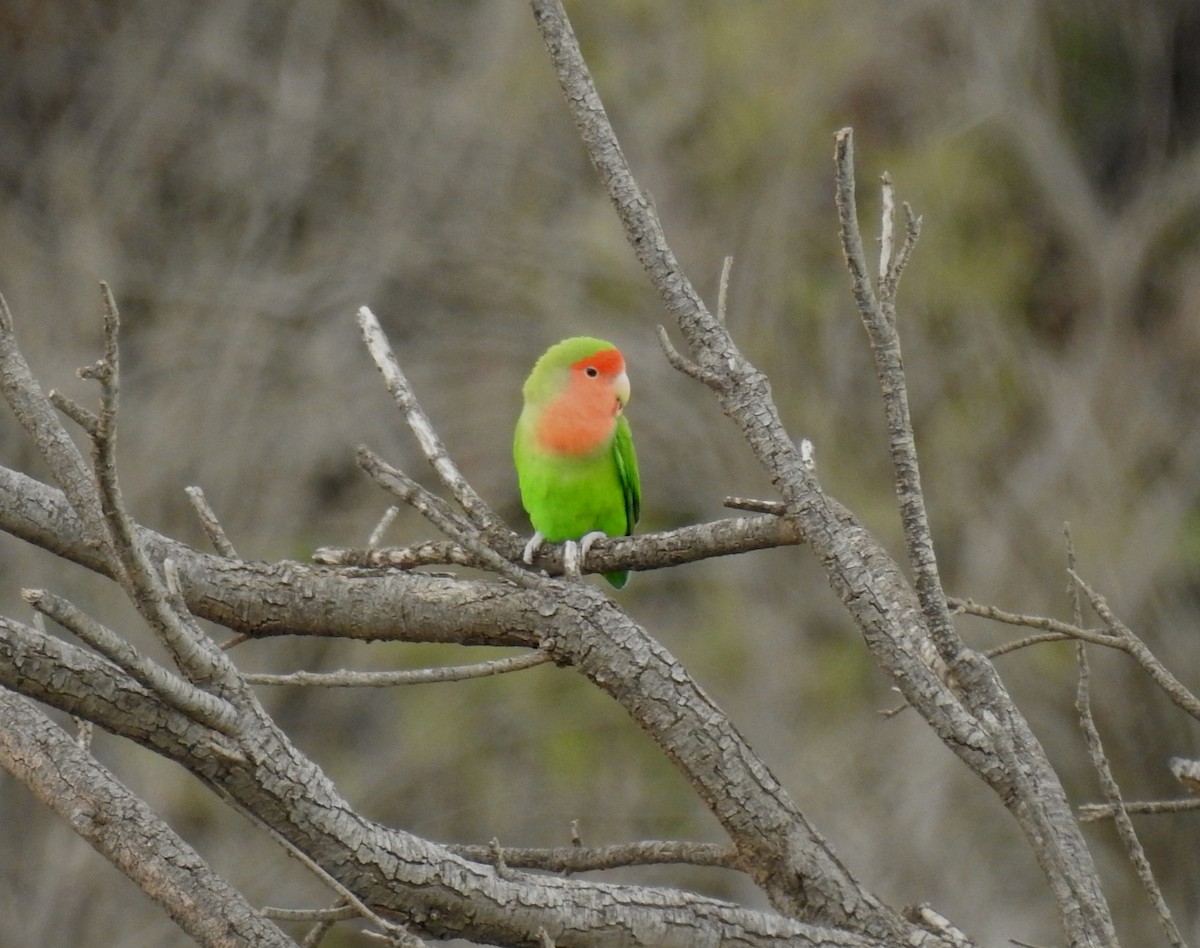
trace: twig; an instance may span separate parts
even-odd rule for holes
[[[1042,633],[1028,636],[1007,642],[985,650],[983,654],[990,660],[1022,649],[1052,642],[1071,641],[1076,638],[1060,633]]]
[[[835,136],[836,196],[843,250],[860,316],[869,338],[884,401],[896,488],[909,562],[914,574],[914,584],[929,631],[938,652],[953,673],[964,646],[953,625],[939,574],[922,488],[898,333],[895,326],[894,303],[901,270],[889,263],[877,299],[867,272],[856,208],[852,129],[844,128]],[[890,203],[885,210],[885,217],[892,212]]]
[[[656,330],[662,351],[669,364],[678,371],[717,391],[721,391],[728,387],[728,380],[723,374],[712,369],[705,367],[681,354],[674,346],[664,326],[659,325]]]
[[[262,907],[260,911],[264,917],[281,921],[342,921],[360,918],[360,911],[343,901],[333,907],[318,909],[293,909],[269,906]]]
[[[1160,815],[1196,811],[1200,811],[1200,798],[1184,798],[1175,800],[1132,802],[1123,803],[1123,808],[1126,813],[1133,815]],[[1078,809],[1081,822],[1091,822],[1113,818],[1116,809],[1111,804],[1083,804]]]
[[[1172,917],[1122,799],[1121,791],[1113,775],[1091,711],[1089,689],[1090,674],[1085,645],[1079,642],[1077,649],[1079,672],[1076,706],[1087,749],[1105,797],[1112,812],[1119,837],[1171,944],[1178,947],[1186,944]]]
[[[463,476],[449,455],[417,400],[376,318],[368,307],[358,309],[357,320],[366,345],[397,405],[403,413],[425,456],[437,473],[439,478],[478,529],[486,533],[503,527],[503,523]]]
[[[507,873],[508,867],[504,851],[499,841],[498,837],[493,837],[489,842],[487,849],[489,856],[488,860],[494,867],[498,876],[504,878]]]
[[[1087,629],[1051,618],[1013,613],[992,606],[979,604],[970,599],[961,599],[950,597],[947,602],[955,612],[992,620],[1000,623],[1037,629],[1050,633],[1054,633],[1061,638],[1079,639],[1101,645],[1120,647],[1115,637],[1099,629]]]
[[[782,515],[786,513],[788,507],[784,503],[777,501],[729,496],[724,499],[722,505],[727,508],[767,514]]]
[[[245,674],[244,678],[249,684],[333,687],[388,687],[470,680],[525,670],[553,661],[553,657],[545,651],[535,650],[525,654],[473,664],[420,669],[379,672],[357,672],[344,670],[326,673],[300,671],[288,674]]]
[[[885,171],[881,176],[882,211],[881,215],[880,248],[880,256],[878,272],[878,280],[882,282],[891,271],[893,247],[894,219],[894,189],[891,174]]]
[[[371,533],[368,538],[367,545],[368,549],[373,550],[379,547],[382,541],[382,537],[386,531],[395,520],[399,512],[399,507],[393,505],[388,507]]]
[[[628,241],[667,309],[677,322],[690,345],[695,362],[715,380],[718,366],[746,368],[745,362],[725,328],[713,317],[680,265],[669,244],[653,203],[642,191],[635,180],[582,55],[568,17],[559,0],[532,0],[533,12],[565,98],[589,158],[597,172],[624,229]]]
[[[95,379],[101,386],[101,409],[93,444],[94,464],[102,512],[109,531],[110,540],[121,566],[118,580],[140,613],[175,657],[181,668],[192,682],[217,684],[233,692],[239,688],[238,673],[232,664],[188,616],[179,614],[170,607],[166,590],[143,551],[137,528],[125,509],[117,474],[116,443],[120,380],[118,335],[120,322],[116,303],[107,284],[101,283],[104,306],[105,357],[96,363],[78,371],[81,377]]]
[[[476,566],[492,570],[521,585],[531,585],[535,576],[529,571],[516,566],[484,542],[477,527],[453,511],[445,501],[428,491],[407,475],[388,464],[368,448],[360,446],[357,455],[358,464],[381,486],[416,509],[439,529],[473,555]]]
[[[727,323],[727,297],[733,260],[733,255],[727,255],[724,259],[718,289],[718,297],[716,319],[723,326]]]
[[[205,535],[219,554],[231,558],[239,558],[236,549],[228,538],[215,513],[209,504],[202,489],[198,486],[188,486],[184,490],[198,518]]]
[[[89,436],[94,438],[99,426],[99,420],[98,416],[57,390],[52,389],[46,394],[49,401],[61,412],[82,428]]]
[[[1138,636],[1115,616],[1104,598],[1083,580],[1074,569],[1069,569],[1069,575],[1087,597],[1092,608],[1112,634],[1115,640],[1112,645],[1124,651],[1137,661],[1150,677],[1182,711],[1200,720],[1200,700],[1165,667]]]
[[[387,921],[369,907],[352,891],[261,816],[240,803],[229,798],[230,803],[273,838],[292,856],[340,897],[347,907],[353,909],[358,916],[367,919],[383,932],[410,939],[415,938],[401,926]],[[420,939],[403,943],[415,946],[424,944]]]
[[[356,459],[360,467],[387,491],[413,508],[442,532],[455,536],[475,534],[476,529],[468,520],[459,514],[445,501],[421,485],[413,478],[389,464],[367,446],[361,445],[357,448]]]
[[[1120,788],[1113,774],[1091,709],[1090,698],[1090,670],[1085,643],[1078,642],[1076,648],[1079,677],[1075,704],[1087,749],[1103,793],[1111,808],[1118,835],[1169,940],[1176,947],[1184,945],[1181,934],[1175,924],[1125,806]],[[1082,606],[1078,593],[1082,586],[1077,573],[1077,561],[1069,524],[1064,529],[1067,552],[1067,570],[1074,581],[1068,585],[1068,593],[1071,599],[1073,620],[1077,626],[1082,625]]]
[[[26,589],[20,594],[32,607],[70,631],[174,707],[195,720],[231,736],[237,733],[239,717],[237,709],[221,698],[200,689],[143,655],[128,642],[65,599],[39,589]]]
[[[301,943],[301,948],[318,948],[326,935],[336,924],[335,920],[320,921],[309,930]]]

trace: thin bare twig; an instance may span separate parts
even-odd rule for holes
[[[1172,800],[1158,801],[1126,802],[1122,806],[1126,813],[1134,815],[1160,815],[1196,811],[1200,811],[1200,798],[1185,798]],[[1091,822],[1113,818],[1116,808],[1109,804],[1083,804],[1078,809],[1081,822]]]
[[[70,631],[174,707],[195,720],[231,736],[237,733],[239,717],[238,710],[221,698],[198,688],[142,654],[123,638],[66,600],[44,590],[22,589],[22,597],[36,610]]]
[[[285,921],[341,921],[360,918],[359,910],[343,902],[331,907],[319,909],[293,909],[269,906],[264,906],[260,911],[263,916],[274,920]]]
[[[860,316],[871,345],[884,402],[895,482],[909,562],[914,574],[914,584],[930,634],[938,652],[953,673],[964,646],[953,625],[940,577],[920,480],[918,459],[907,394],[907,385],[902,362],[899,336],[895,327],[894,305],[901,270],[889,263],[882,277],[878,299],[868,275],[856,207],[852,129],[844,128],[835,136],[836,195],[842,246]],[[885,207],[885,217],[891,216],[892,202]],[[890,177],[885,184],[890,192]]]
[[[507,529],[499,518],[463,476],[449,455],[417,399],[376,318],[368,307],[358,309],[357,318],[364,341],[394,400],[404,415],[424,454],[442,482],[465,512],[477,529],[486,533],[498,529]]]
[[[701,365],[685,356],[676,349],[669,336],[665,327],[660,324],[656,330],[662,351],[669,364],[679,372],[704,384],[710,388],[719,391],[727,387],[727,381],[721,373]]]
[[[1084,581],[1074,569],[1068,569],[1069,575],[1087,597],[1092,608],[1103,622],[1114,638],[1113,646],[1125,651],[1139,664],[1177,707],[1200,721],[1200,700],[1162,664],[1143,641],[1111,611],[1105,598]]]
[[[388,464],[367,447],[360,446],[357,456],[358,464],[385,490],[414,507],[435,526],[472,555],[476,566],[492,570],[517,583],[524,585],[532,584],[534,573],[516,566],[484,542],[478,528],[458,514],[443,500],[427,490],[406,474]]]
[[[1077,642],[1076,649],[1079,674],[1075,707],[1078,713],[1086,747],[1102,791],[1111,809],[1116,828],[1131,863],[1171,944],[1179,948],[1185,944],[1162,894],[1123,800],[1123,795],[1113,773],[1091,710],[1090,695],[1090,669],[1085,643]],[[1079,594],[1082,584],[1078,579],[1077,562],[1070,526],[1066,523],[1064,530],[1067,553],[1067,570],[1074,581],[1067,585],[1072,607],[1072,617],[1077,627],[1082,625],[1082,606]]]
[[[722,504],[726,508],[766,514],[781,515],[785,514],[787,509],[786,505],[778,501],[730,496],[725,498]]]
[[[400,507],[393,505],[388,507],[371,533],[368,538],[367,547],[370,550],[375,550],[380,546],[384,534],[398,516]]]
[[[477,528],[452,508],[450,504],[427,489],[407,474],[389,464],[367,446],[359,445],[356,455],[358,465],[384,489],[416,510],[440,531],[453,536],[473,535]]]
[[[1077,656],[1079,672],[1076,706],[1087,749],[1128,857],[1171,944],[1179,948],[1185,943],[1159,887],[1122,798],[1122,794],[1110,767],[1090,706],[1090,672],[1084,643],[1077,643]]]
[[[320,921],[309,930],[301,943],[301,948],[318,948],[328,933],[336,925],[336,920],[327,920],[325,921]]]
[[[82,428],[89,436],[95,438],[99,425],[99,419],[97,415],[74,401],[58,390],[52,389],[46,394],[49,401],[61,412]]]
[[[880,239],[880,256],[877,280],[883,281],[891,271],[894,233],[894,218],[895,202],[893,181],[889,172],[885,171],[881,176],[881,187],[882,205]]]
[[[718,289],[718,298],[716,316],[717,321],[723,326],[727,323],[727,298],[733,259],[733,255],[727,255],[724,259]]]
[[[412,940],[403,943],[421,947],[425,943],[414,936],[402,926],[388,921],[375,912],[352,891],[326,870],[303,850],[256,813],[241,805],[235,804],[236,808],[267,833],[316,877],[338,895],[347,906],[353,909],[358,916],[368,920],[384,933]]]
[[[215,513],[209,504],[202,489],[198,486],[188,486],[184,490],[198,518],[205,535],[219,554],[231,558],[239,558],[236,549],[227,536]]]
[[[126,511],[117,474],[116,443],[120,382],[118,337],[120,322],[116,302],[107,284],[101,283],[104,306],[104,358],[78,371],[81,376],[95,380],[100,384],[101,406],[93,446],[94,464],[101,508],[113,548],[121,565],[118,580],[139,612],[171,652],[189,679],[195,683],[216,685],[230,692],[238,692],[241,686],[237,670],[188,615],[176,612],[169,604],[167,590],[144,553],[136,525]]]
[[[950,597],[947,602],[955,612],[992,620],[1004,624],[1032,628],[1055,634],[1061,638],[1079,639],[1101,645],[1121,647],[1115,637],[1099,629],[1087,629],[1051,618],[1009,612],[996,607],[977,603],[970,599],[961,599]]]
[[[545,651],[535,650],[524,654],[474,664],[405,670],[370,672],[341,671],[324,673],[301,671],[288,674],[245,674],[244,678],[249,684],[331,687],[387,687],[469,680],[494,676],[528,669],[553,661],[553,657]]]
[[[324,565],[408,570],[428,565],[443,565],[478,566],[478,557],[460,544],[451,540],[430,540],[407,547],[355,548],[333,547],[320,547],[311,554],[313,562]]]

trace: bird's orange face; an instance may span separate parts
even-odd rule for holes
[[[568,380],[565,389],[547,408],[538,427],[538,439],[544,447],[556,453],[575,455],[589,454],[603,447],[612,436],[616,420],[630,396],[630,385],[623,356],[618,349],[605,349],[581,359],[569,366]]]
[[[616,404],[608,404],[613,416],[618,415],[630,398],[630,384],[622,354],[616,349],[606,349],[580,360],[571,366],[571,387],[584,399],[611,403],[614,399]]]

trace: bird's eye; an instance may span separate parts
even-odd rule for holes
[[[590,378],[596,378],[599,374],[599,370],[594,366],[587,366],[584,371],[586,375]]]

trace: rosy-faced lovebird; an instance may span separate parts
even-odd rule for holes
[[[578,573],[577,555],[584,558],[592,542],[599,537],[631,535],[640,513],[640,484],[629,424],[623,412],[631,391],[622,353],[610,343],[592,337],[576,337],[554,344],[538,359],[523,387],[524,406],[517,423],[514,441],[514,457],[523,505],[536,532],[525,549],[524,561],[529,562],[541,542],[580,541],[577,552],[574,542],[567,543],[564,559],[568,573]],[[604,573],[605,578],[618,589],[627,582],[628,570]]]

